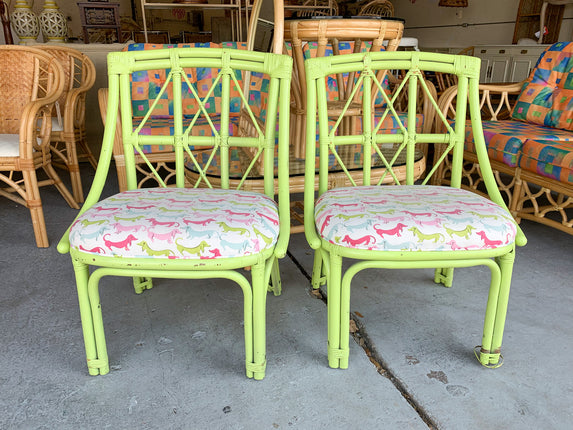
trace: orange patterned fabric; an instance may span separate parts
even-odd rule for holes
[[[526,140],[519,158],[519,166],[524,170],[530,171],[549,178],[565,183],[573,184],[573,142],[562,141],[532,140]]]
[[[544,126],[568,130],[573,130],[573,42],[560,42],[552,45],[544,51],[523,87],[512,112],[513,119]]]

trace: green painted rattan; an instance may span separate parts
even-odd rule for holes
[[[474,139],[481,169],[490,199],[507,210],[495,182],[488,159],[481,125],[478,89],[480,60],[472,57],[418,52],[381,52],[312,59],[306,62],[308,105],[318,112],[318,144],[320,148],[319,196],[327,191],[328,177],[328,156],[337,156],[335,147],[345,144],[363,144],[365,153],[375,152],[380,144],[392,145],[407,156],[407,185],[414,185],[413,164],[416,144],[442,145],[446,147],[443,156],[452,156],[452,187],[460,188],[465,120],[468,106],[474,132]],[[329,365],[334,368],[348,367],[350,283],[354,275],[366,268],[435,268],[435,282],[451,286],[454,268],[483,265],[490,269],[492,278],[485,317],[482,344],[477,353],[480,362],[489,368],[500,365],[500,352],[516,245],[524,245],[527,240],[517,225],[516,239],[507,245],[491,249],[432,251],[410,251],[406,249],[395,251],[359,249],[337,245],[322,238],[315,224],[315,204],[317,198],[313,184],[315,172],[314,145],[307,145],[305,201],[305,234],[310,245],[315,251],[315,261],[312,280],[314,288],[326,283],[328,287],[328,351]],[[412,127],[404,127],[396,134],[379,134],[371,115],[370,83],[377,70],[403,70],[408,72],[404,82],[403,92],[407,94],[409,124],[415,124],[418,81],[424,87],[423,71],[455,74],[459,81],[455,126],[451,126],[437,109],[446,132],[417,134]],[[360,70],[360,79],[364,79],[363,85],[356,84],[364,90],[362,123],[364,128],[357,136],[337,136],[330,128],[340,118],[328,118],[325,85],[325,77],[338,73],[349,73]],[[316,141],[315,117],[309,114],[307,124],[307,142]],[[364,182],[356,186],[370,185],[370,157],[364,157]],[[362,260],[354,263],[343,274],[342,269],[342,258]],[[429,185],[436,165],[428,173],[421,185]],[[393,160],[381,155],[387,164],[391,175]],[[389,108],[386,114],[393,115],[391,100],[386,100]]]
[[[75,272],[89,373],[94,375],[107,373],[109,369],[99,298],[98,283],[103,276],[120,276],[133,277],[137,293],[151,287],[153,277],[183,279],[227,278],[238,283],[244,293],[244,322],[247,376],[262,379],[265,373],[265,306],[267,290],[272,289],[276,295],[280,294],[280,281],[277,260],[286,254],[290,228],[288,183],[289,97],[292,61],[288,56],[231,49],[179,48],[173,49],[110,53],[108,57],[109,95],[107,112],[117,112],[121,105],[123,139],[126,164],[128,189],[133,191],[137,186],[134,150],[144,157],[139,145],[172,145],[175,154],[176,176],[176,187],[185,187],[184,156],[193,157],[192,148],[215,148],[221,156],[221,160],[228,160],[229,146],[249,147],[252,152],[259,154],[265,167],[265,195],[275,199],[273,177],[275,138],[278,138],[279,156],[278,188],[279,235],[275,245],[257,253],[234,258],[194,259],[146,258],[119,258],[94,255],[70,247],[69,230],[59,243],[58,250],[63,253],[70,253]],[[172,89],[174,131],[172,135],[146,136],[138,134],[139,128],[134,128],[131,114],[131,93],[130,76],[137,71],[148,71],[168,68]],[[183,121],[181,90],[187,81],[185,70],[199,67],[220,71],[216,83],[221,86],[221,133],[213,132],[213,136],[192,136],[193,124],[185,129]],[[262,73],[269,77],[267,120],[254,137],[227,136],[230,106],[229,99],[230,87],[236,84],[235,73],[237,71]],[[109,171],[116,124],[114,115],[107,115],[101,155],[94,181],[80,215],[99,202]],[[229,188],[229,166],[223,162],[221,170],[222,188]],[[252,283],[235,269],[250,267]],[[207,175],[203,174],[201,187],[209,186]],[[198,116],[208,117],[207,113],[200,108]],[[167,92],[166,83],[158,97]],[[243,100],[246,110],[248,104]]]

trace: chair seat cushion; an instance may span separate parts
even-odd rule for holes
[[[0,156],[5,157],[19,157],[19,134],[0,134]]]
[[[486,145],[488,149],[488,154],[489,158],[503,163],[511,167],[517,167],[519,154],[523,146],[524,142],[528,139],[539,139],[560,141],[573,140],[573,134],[568,131],[522,122],[510,120],[504,120],[500,121],[482,121]],[[465,149],[475,154],[475,147],[471,125],[471,121],[468,120],[466,124],[466,132]]]
[[[364,186],[360,187],[335,188],[326,192],[317,200],[315,208],[316,227],[322,238],[334,244],[348,248],[366,249],[380,251],[444,251],[495,248],[513,243],[515,239],[516,227],[511,215],[504,209],[487,199],[472,192],[448,187],[426,186]]]
[[[527,140],[524,144],[522,152],[519,159],[519,167],[525,170],[565,183],[573,184],[573,142],[560,142],[541,140]]]
[[[63,118],[53,117],[51,119],[52,128],[52,132],[58,132],[63,131]]]
[[[275,202],[263,194],[244,191],[216,189],[197,189],[153,188],[125,191],[101,201],[81,215],[72,225],[69,236],[72,249],[102,256],[146,258],[191,259],[229,258],[258,253],[274,246],[279,233],[278,210]]]

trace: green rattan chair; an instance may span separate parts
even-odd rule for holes
[[[347,368],[349,353],[349,311],[351,279],[359,272],[368,268],[402,269],[415,268],[435,268],[435,282],[451,287],[454,267],[486,265],[492,273],[481,347],[476,348],[476,354],[483,365],[493,368],[501,364],[500,352],[516,245],[525,245],[526,239],[508,211],[495,184],[486,152],[481,125],[478,92],[480,60],[472,57],[416,52],[381,52],[306,60],[309,112],[318,109],[318,140],[320,163],[318,196],[314,194],[315,146],[307,144],[305,202],[305,233],[310,246],[316,251],[312,282],[315,289],[326,282],[328,295],[328,364],[334,368]],[[455,125],[451,125],[441,115],[446,131],[442,133],[416,133],[415,128],[401,125],[397,134],[382,134],[372,119],[371,86],[377,70],[407,70],[401,93],[407,93],[409,124],[414,124],[418,86],[430,96],[422,78],[425,71],[456,74],[459,82]],[[364,92],[361,120],[363,129],[358,134],[338,136],[337,131],[342,118],[328,117],[325,77],[337,73],[349,73],[360,71],[356,87]],[[412,168],[416,149],[423,144],[444,145],[444,153],[453,156],[452,187],[441,187],[429,185],[436,168],[432,168],[421,183],[415,182]],[[334,157],[342,161],[338,154],[349,144],[360,144],[364,146],[363,154],[373,154],[363,160],[363,181],[352,186],[328,189],[328,157]],[[460,189],[460,179],[467,101],[481,169],[490,200],[471,192]],[[382,158],[391,176],[395,158],[401,153],[407,155],[407,183],[389,186],[371,182],[370,167]],[[315,118],[309,114],[307,124],[307,142],[317,141]],[[385,113],[399,120],[391,100],[386,96]],[[359,261],[352,264],[342,273],[343,257]],[[388,148],[394,148],[395,157],[383,157]]]
[[[276,295],[281,294],[277,259],[285,256],[289,235],[288,151],[289,92],[292,61],[288,56],[231,49],[180,48],[114,53],[108,55],[109,93],[107,112],[117,112],[120,105],[128,190],[99,201],[109,170],[116,124],[115,116],[107,115],[101,155],[93,185],[80,213],[58,246],[59,252],[70,252],[75,271],[89,374],[106,374],[109,370],[98,288],[99,279],[109,275],[133,277],[136,293],[152,287],[152,277],[185,279],[225,278],[238,283],[244,294],[244,321],[247,376],[262,379],[265,373],[265,307],[267,290],[272,289]],[[231,89],[241,91],[237,76],[248,71],[269,77],[267,121],[263,125],[250,113],[255,133],[249,137],[229,135]],[[176,186],[138,189],[134,153],[144,156],[142,145],[170,145],[175,152]],[[231,147],[243,147],[255,154],[266,172],[264,193],[243,191],[240,184],[234,189],[229,189],[229,153]],[[165,71],[165,78],[156,82],[157,98],[150,105],[147,115],[137,124],[132,119],[132,84],[143,71]],[[194,164],[198,170],[205,159],[208,165],[215,157],[221,160],[221,189],[211,188],[208,174],[203,172],[195,183],[185,189],[184,168],[185,162]],[[157,107],[168,103],[172,108],[170,135],[144,135],[140,132]],[[190,83],[189,76],[207,68],[216,76],[208,90]],[[183,115],[181,91],[192,92],[198,107],[196,115]],[[273,170],[275,163],[275,143],[278,138],[279,198],[275,203]],[[212,135],[195,136],[192,129],[206,120],[211,126]],[[213,95],[221,100],[216,124],[213,114],[207,114],[206,105],[213,102]],[[250,266],[252,282],[236,270]]]

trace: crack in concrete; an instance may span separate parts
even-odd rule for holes
[[[357,316],[351,313],[351,322],[354,322],[356,330],[350,333],[356,343],[362,348],[372,364],[375,366],[379,374],[389,380],[428,427],[431,430],[439,430],[438,425],[408,391],[400,379],[390,370],[387,363],[375,348],[372,341],[368,335],[363,324],[359,320]],[[311,283],[312,277],[298,261],[290,251],[287,251],[287,255],[307,280]],[[327,295],[321,294],[310,294],[327,305]],[[310,287],[312,293],[312,284]]]

